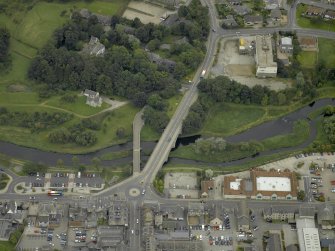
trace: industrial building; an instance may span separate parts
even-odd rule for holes
[[[256,72],[256,77],[262,78],[271,77],[276,77],[277,73],[277,64],[278,63],[274,62],[272,47],[272,39],[270,35],[262,36],[258,35],[257,37],[256,35],[256,50],[255,59],[257,67]]]
[[[318,230],[315,226],[315,224],[314,219],[301,218],[296,220],[297,225],[297,229],[299,245],[300,251],[321,251],[320,240]]]
[[[250,170],[250,178],[246,179],[241,179],[237,177],[233,176],[224,176],[223,188],[224,198],[249,198],[253,199],[290,200],[297,200],[297,188],[298,184],[294,173],[287,170],[282,171],[278,170],[273,170],[267,171],[258,169]]]

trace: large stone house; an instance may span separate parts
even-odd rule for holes
[[[87,98],[86,103],[87,104],[93,107],[100,107],[102,103],[102,99],[99,94],[99,92],[97,92],[90,90],[86,89],[84,92],[84,96],[88,97]]]

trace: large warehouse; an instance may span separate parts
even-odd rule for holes
[[[250,172],[250,176],[253,183],[253,193],[250,198],[259,199],[271,199],[276,200],[274,199],[297,200],[297,180],[294,173],[289,171],[278,171],[274,170],[270,171],[257,170],[253,170]]]
[[[248,197],[252,199],[291,200],[296,200],[297,198],[298,185],[295,173],[288,170],[282,171],[273,169],[269,171],[267,171],[260,169],[255,169],[250,171],[250,178],[246,178],[242,179],[238,177],[234,176],[225,176],[223,184],[223,194],[225,198],[246,198]]]
[[[277,64],[278,63],[274,62],[272,47],[272,39],[270,35],[265,36],[261,36],[259,35],[257,36],[256,37],[256,50],[255,59],[257,66],[256,73],[256,77],[262,78],[271,77],[276,77],[277,73]]]

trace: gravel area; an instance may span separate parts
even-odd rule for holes
[[[238,51],[238,39],[236,38],[234,39],[222,39],[219,46],[220,46],[219,54],[217,56],[216,64],[211,68],[210,72],[210,76],[213,77],[224,75],[229,77],[241,83],[250,87],[257,85],[267,86],[269,88],[273,90],[280,90],[285,88],[291,85],[291,82],[289,81],[276,78],[266,79],[260,79],[255,77],[256,62],[253,55],[240,55]],[[248,37],[248,40],[255,40],[255,37]]]

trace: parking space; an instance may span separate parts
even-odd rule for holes
[[[333,169],[326,169],[321,173],[322,182],[321,185],[320,183],[321,187],[319,187],[319,191],[324,194],[326,200],[335,201],[335,192],[334,187],[335,189],[335,183],[332,181],[335,181],[335,173],[331,170]]]
[[[26,181],[25,184],[28,187],[44,187],[45,179],[45,177],[41,176],[28,176]]]
[[[70,228],[68,232],[68,241],[69,241],[68,245],[71,247],[78,247],[87,246],[87,243],[91,242],[95,243],[97,239],[97,235],[96,230],[86,230],[83,228]]]
[[[199,186],[197,178],[196,173],[167,173],[164,178],[164,186],[165,190],[171,198],[199,198]]]
[[[50,187],[53,188],[67,188],[68,186],[68,178],[66,177],[56,177],[52,176],[50,182]]]
[[[77,187],[81,188],[85,187],[96,188],[101,188],[103,183],[103,179],[100,176],[100,175],[93,173],[82,173],[84,174],[76,175],[76,177],[74,179],[74,186]]]
[[[191,239],[194,240],[199,240],[203,241],[203,244],[204,250],[212,250],[210,251],[219,250],[217,251],[226,250],[234,250],[233,247],[233,235],[230,231],[220,230],[211,230],[210,228],[206,227],[207,230],[192,230],[191,235]]]

